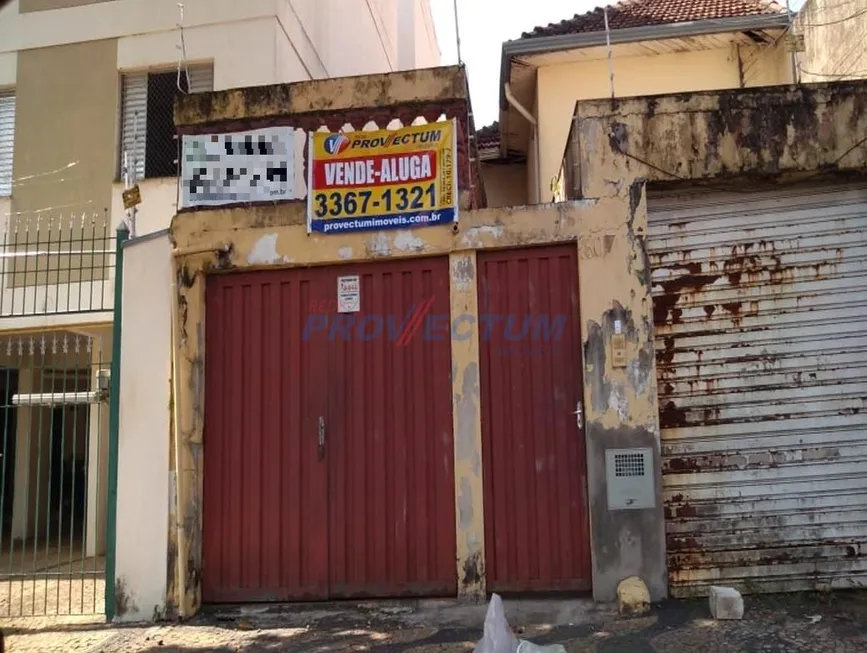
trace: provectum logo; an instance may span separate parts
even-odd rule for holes
[[[546,351],[548,346],[562,341],[568,317],[563,314],[506,314],[484,313],[476,315],[463,314],[453,318],[449,315],[432,312],[433,297],[414,305],[405,315],[372,313],[331,313],[337,307],[326,301],[313,301],[303,329],[302,339],[307,340],[317,333],[324,335],[330,341],[359,341],[366,342],[383,339],[393,343],[398,347],[405,347],[417,337],[423,341],[466,340],[476,332],[480,341],[495,344],[500,354],[530,354]]]
[[[329,155],[337,155],[345,151],[349,146],[350,141],[349,141],[348,137],[343,134],[334,134],[325,139],[324,144],[324,148]]]

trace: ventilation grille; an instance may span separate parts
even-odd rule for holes
[[[608,504],[609,510],[624,510],[654,508],[656,504],[656,491],[655,476],[653,472],[653,457],[651,448],[637,448],[633,449],[611,449],[606,451],[606,473]]]
[[[643,453],[618,453],[614,455],[615,473],[616,477],[639,477],[645,475],[645,458]]]

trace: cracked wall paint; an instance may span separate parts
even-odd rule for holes
[[[408,231],[398,231],[394,239],[394,246],[397,250],[404,251],[409,251],[422,252],[425,248],[425,242],[420,236],[415,234],[411,231],[407,230]]]
[[[503,232],[503,227],[496,225],[491,226],[487,225],[467,230],[461,242],[468,247],[478,247],[480,242],[480,237],[483,235],[490,235],[496,238],[501,236]]]
[[[277,253],[277,246],[278,234],[274,233],[270,233],[262,236],[257,242],[247,258],[247,263],[252,266],[259,265],[272,265],[291,262],[288,258]]]
[[[461,292],[467,291],[471,285],[475,283],[475,267],[472,260],[465,257],[454,257],[450,263],[452,284]]]
[[[469,600],[483,600],[486,592],[484,573],[484,492],[482,470],[479,341],[475,330],[470,337],[462,340],[452,339],[453,379],[453,428],[454,432],[457,536],[457,568],[459,595]],[[450,288],[451,315],[478,315],[475,251],[450,254]]]

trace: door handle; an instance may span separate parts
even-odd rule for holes
[[[583,406],[583,402],[579,400],[576,405],[576,409],[573,413],[576,417],[576,422],[579,429],[583,428],[584,423]]]
[[[319,416],[318,421],[318,457],[320,461],[324,459],[325,453],[325,420],[323,416]]]

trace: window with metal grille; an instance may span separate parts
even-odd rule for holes
[[[182,91],[192,93],[213,91],[213,65],[203,65],[189,66],[189,79],[184,69],[179,76],[177,71],[123,74],[121,130],[120,177],[128,169],[135,179],[177,176],[178,150],[173,119],[173,107],[175,99]]]
[[[0,91],[0,196],[11,196],[12,188],[13,155],[15,118],[15,95],[13,91]]]

